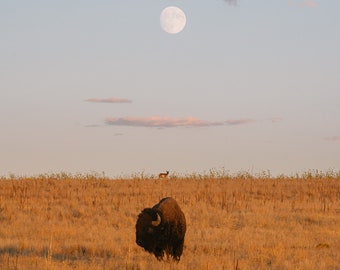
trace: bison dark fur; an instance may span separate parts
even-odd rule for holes
[[[150,253],[154,254],[158,260],[162,260],[165,254],[169,257],[172,257],[175,261],[179,261],[183,251],[184,239],[186,231],[186,220],[184,214],[177,203],[173,198],[168,197],[162,199],[160,202],[151,208],[146,208],[139,214],[136,225],[136,243]]]

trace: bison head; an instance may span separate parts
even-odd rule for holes
[[[155,254],[157,258],[161,257],[163,255],[161,249],[159,246],[160,242],[159,239],[161,227],[161,217],[159,213],[154,209],[150,208],[146,208],[139,214],[138,219],[136,225],[136,243],[147,251]]]

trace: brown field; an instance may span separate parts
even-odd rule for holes
[[[208,176],[196,175],[159,180],[151,178],[147,179],[143,176],[114,180],[97,176],[72,176],[64,174],[28,178],[11,176],[0,178],[0,269],[134,269],[212,269],[340,269],[340,174],[305,174],[301,176],[272,178],[266,175],[255,177],[245,174],[232,177],[212,174]],[[184,251],[179,264],[170,261],[160,262],[135,244],[135,224],[138,214],[143,208],[152,206],[165,196],[172,196],[177,200],[186,216],[187,222],[187,230]]]

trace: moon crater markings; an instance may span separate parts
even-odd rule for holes
[[[184,28],[186,24],[186,18],[185,14],[180,8],[173,6],[169,6],[164,9],[161,13],[160,18],[160,22],[162,29],[166,32],[170,34],[176,34],[182,31]]]

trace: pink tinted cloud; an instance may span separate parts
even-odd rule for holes
[[[106,124],[111,125],[121,126],[144,127],[198,127],[213,126],[222,125],[222,122],[212,122],[206,121],[193,117],[186,117],[178,118],[168,117],[152,116],[150,117],[120,117],[118,118],[114,117],[105,119]]]
[[[314,0],[290,0],[290,4],[298,7],[312,8],[316,7],[317,4],[316,4]]]
[[[107,118],[105,121],[106,124],[116,126],[144,127],[160,127],[164,128],[169,127],[199,127],[220,126],[227,125],[231,126],[244,125],[256,122],[258,122],[257,120],[250,118],[232,119],[224,121],[207,121],[194,117],[181,117],[177,118],[173,117],[163,117],[159,116],[141,117],[131,116],[129,117],[115,117]],[[281,122],[283,120],[278,117],[268,119],[273,123]]]
[[[132,101],[128,99],[124,98],[91,98],[84,101],[90,102],[97,103],[131,103]]]
[[[278,123],[283,121],[283,118],[279,117],[273,117],[269,119],[272,123]]]
[[[316,3],[312,0],[305,0],[303,3],[304,6],[310,8],[312,8],[316,6]]]
[[[329,137],[324,138],[329,141],[340,141],[340,136],[333,136]]]
[[[226,119],[225,124],[230,125],[241,125],[255,122],[255,120],[254,119],[246,118],[244,119],[233,119],[227,120]]]

